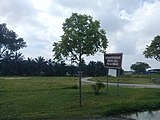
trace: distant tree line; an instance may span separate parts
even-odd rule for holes
[[[55,62],[51,60],[52,59],[47,60],[43,57],[39,56],[38,58],[33,59],[29,58],[26,60],[24,60],[24,56],[20,53],[17,53],[15,54],[10,55],[6,54],[6,55],[0,62],[0,75],[3,76],[78,76],[79,71],[78,66],[74,65],[68,65],[63,61],[59,62]],[[102,62],[97,62],[91,61],[87,64],[83,63],[82,66],[82,72],[83,76],[104,76],[105,74],[105,69]]]
[[[24,59],[24,56],[18,51],[23,48],[26,47],[26,42],[24,42],[23,38],[18,38],[18,35],[12,30],[10,30],[7,28],[5,23],[1,23],[3,24],[0,24],[0,75],[3,76],[28,76],[73,76],[77,76],[79,72],[78,66],[71,64],[73,65],[67,65],[64,61],[56,62],[50,59],[48,60],[47,61],[44,57],[40,56],[38,58],[32,59],[33,58]],[[86,65],[84,61],[82,63],[82,74],[85,76],[101,76],[105,75],[105,69],[102,62],[97,62],[91,61],[87,64]]]

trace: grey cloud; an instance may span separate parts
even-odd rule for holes
[[[27,16],[31,16],[30,17],[35,15],[35,11],[32,5],[29,0],[25,1],[27,0],[1,0],[0,3],[1,4],[0,11],[1,16],[3,16],[7,17],[16,22],[17,21],[21,21],[21,20],[26,18]]]
[[[125,1],[121,3],[121,1],[119,0],[115,2],[115,1],[110,0],[106,1],[102,0],[94,0],[90,1],[82,0],[74,0],[76,1],[70,0],[66,0],[68,1],[63,0],[59,0],[55,2],[57,3],[65,9],[69,9],[74,10],[72,9],[81,10],[90,10],[94,16],[95,17],[99,19],[103,27],[109,32],[114,32],[120,29],[122,29],[123,25],[128,21],[120,18],[120,13],[122,9],[127,9],[128,11],[129,7],[128,6],[132,7],[132,9],[134,9],[139,5],[135,4],[137,3],[137,0],[136,1],[129,4],[130,3],[126,0]],[[62,14],[64,13],[60,13],[58,14]],[[54,2],[53,3],[54,5]]]
[[[118,0],[114,1],[115,2],[113,3],[118,5],[120,10],[125,10],[129,13],[133,13],[140,5],[142,3],[138,0]]]
[[[114,35],[116,36],[115,40],[115,44],[117,48],[117,51],[123,52],[124,54],[129,55],[135,55],[136,53],[136,41],[138,38],[138,37],[131,33],[125,32],[124,32],[122,36]]]
[[[5,18],[7,20],[5,21],[8,25],[9,24],[15,28],[17,28],[17,26],[33,26],[35,25],[37,27],[41,26],[41,25],[38,21],[36,17],[37,13],[37,12],[33,7],[30,1],[31,0],[1,0],[0,3],[1,7],[0,5],[0,13],[1,17]]]
[[[144,30],[143,28],[144,32],[144,34],[148,36],[149,35],[153,35],[151,36],[160,34],[160,21],[159,23],[160,18],[160,14],[158,14],[158,10],[159,12],[158,8],[159,9],[158,7],[157,11],[153,12],[152,15],[151,14],[149,18],[148,16],[145,20]],[[159,8],[160,6],[160,1],[159,3]]]
[[[96,14],[97,18],[99,18],[102,25],[106,30],[107,32],[116,33],[114,32],[118,31],[122,30],[124,25],[128,23],[128,20],[124,19],[122,19],[120,18],[121,12],[121,11],[117,5],[119,3],[112,2],[108,2],[104,1],[102,2],[101,3],[101,8],[100,6],[99,10],[95,11],[95,16]]]
[[[46,28],[45,23],[41,23],[37,17],[37,15],[39,11],[34,8],[31,2],[31,0],[1,0],[0,3],[0,17],[2,17],[6,18],[6,19],[5,23],[9,24],[7,25],[12,27],[10,28],[17,32],[21,33],[21,31],[19,31],[19,27],[23,32],[25,32],[26,35],[31,36],[31,34],[37,33],[41,30],[47,31],[47,26]],[[34,30],[31,28],[35,28],[35,31],[31,31]],[[32,38],[31,39],[37,38],[36,37],[36,36]],[[22,37],[24,36],[19,36]],[[28,39],[27,41],[29,41]]]
[[[57,3],[65,8],[78,9],[86,9],[95,8],[96,4],[97,6],[97,1],[96,0],[88,1],[90,0],[85,1],[87,0],[66,0],[68,1],[64,0],[57,0]]]
[[[124,25],[127,24],[128,21],[126,20],[124,20],[113,14],[109,14],[105,13],[107,14],[104,13],[99,16],[100,17],[100,21],[102,25],[108,33],[109,32],[116,33],[114,32],[122,30]]]

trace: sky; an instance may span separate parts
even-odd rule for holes
[[[143,54],[146,47],[146,45],[150,45],[151,41],[158,35],[160,35],[160,0],[0,0],[0,23],[6,23],[8,28],[16,32],[19,37],[22,37],[27,44],[27,47],[19,51],[26,57],[35,58],[41,56],[45,57],[46,59],[53,58],[53,53],[52,51],[53,47],[53,43],[61,40],[60,36],[63,35],[62,24],[64,23],[65,19],[70,17],[72,13],[86,14],[92,16],[94,20],[99,20],[102,28],[106,31],[106,35],[109,43],[108,44],[107,53],[123,53],[122,69],[126,70],[130,70],[131,65],[137,62],[145,62],[149,64],[153,68],[160,68],[160,63],[153,59],[146,59]],[[99,53],[93,56],[85,57],[86,63],[90,61],[102,61],[103,63],[104,58],[103,54]]]

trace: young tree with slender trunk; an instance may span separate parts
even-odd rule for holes
[[[62,60],[65,58],[70,60],[73,62],[77,63],[79,66],[79,79],[80,105],[80,107],[82,103],[81,92],[81,66],[83,59],[84,55],[90,56],[88,55],[93,55],[97,52],[103,52],[106,50],[108,41],[107,42],[106,34],[105,30],[101,29],[99,21],[95,20],[90,16],[85,14],[83,15],[75,13],[72,13],[71,17],[66,19],[64,23],[62,28],[64,32],[64,33],[61,37],[61,41],[57,42],[56,41],[53,45],[54,59],[61,60]]]

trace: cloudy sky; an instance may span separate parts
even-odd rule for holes
[[[160,0],[0,0],[0,23],[7,23],[8,28],[15,31],[18,35],[18,36],[23,38],[27,43],[27,47],[22,50],[21,51],[26,58],[29,57],[35,58],[39,56],[43,56],[47,59],[53,57],[52,48],[53,42],[59,41],[60,37],[63,33],[62,28],[62,24],[66,18],[70,17],[72,13],[77,12],[77,13],[91,15],[95,19],[100,21],[102,28],[106,30],[109,43],[108,50],[107,48],[108,53],[123,53],[123,69],[130,70],[130,65],[139,61],[148,63],[152,68],[160,68],[160,63],[153,59],[147,59],[143,57],[143,52],[147,44],[150,44],[151,40],[153,40],[156,35],[160,35]],[[95,56],[85,57],[86,61],[94,60],[95,61],[99,60],[103,61],[103,55],[98,52]]]

